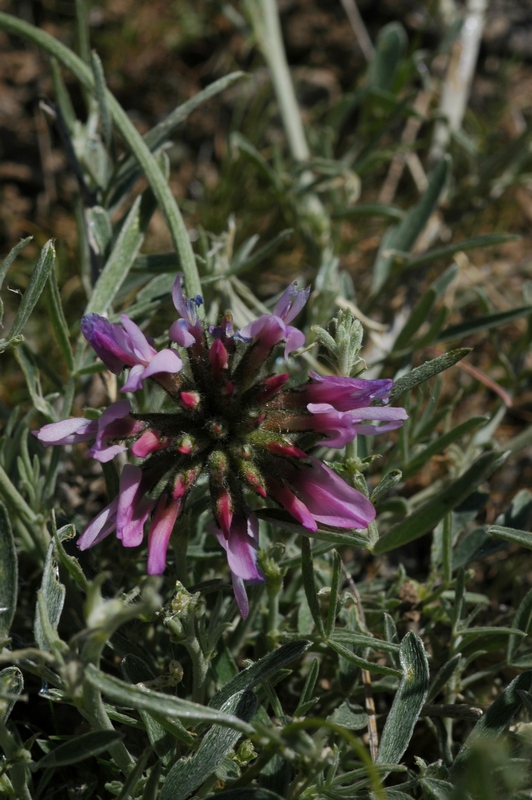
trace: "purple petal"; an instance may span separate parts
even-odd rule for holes
[[[86,339],[109,370],[115,374],[119,374],[127,362],[128,364],[127,354],[122,346],[118,342],[120,329],[118,325],[113,325],[106,319],[94,313],[84,316],[81,322],[81,331]]]
[[[126,314],[122,314],[121,317],[122,324],[129,340],[131,352],[136,358],[136,360],[146,363],[150,362],[155,355],[156,351],[149,343],[146,337],[139,327]]]
[[[246,619],[249,612],[249,604],[245,585],[243,579],[238,577],[234,574],[231,575],[234,595],[241,615],[242,619]]]
[[[283,293],[277,303],[272,314],[281,318],[286,323],[290,323],[298,314],[307,302],[310,292],[310,286],[302,290],[298,290],[295,284],[291,284]]]
[[[314,457],[309,457],[310,464],[297,471],[297,476],[291,477],[297,492],[316,521],[336,527],[349,528],[366,528],[375,518],[375,510],[371,502],[358,491],[351,487],[341,478]]]
[[[118,498],[116,498],[100,512],[84,530],[77,543],[78,548],[83,551],[101,542],[107,536],[115,530],[118,504]]]
[[[393,384],[390,379],[368,380],[335,376],[322,376],[314,372],[310,371],[312,382],[300,388],[303,402],[329,402],[339,411],[346,411],[369,406],[373,400],[387,401]]]
[[[163,494],[160,498],[149,531],[147,572],[151,575],[159,575],[163,573],[166,566],[166,559],[167,551],[171,534],[182,505],[181,499],[173,499],[166,505],[168,498]]]
[[[143,380],[153,375],[161,373],[168,373],[175,374],[181,370],[183,363],[178,353],[174,350],[168,348],[162,350],[154,355],[144,372],[143,376]]]
[[[123,469],[120,480],[120,488],[118,497],[117,518],[116,526],[117,536],[125,547],[131,547],[138,546],[142,541],[144,524],[155,502],[145,497],[145,490],[142,484],[143,473],[140,467],[128,464]]]
[[[269,350],[286,337],[286,327],[282,319],[273,315],[263,315],[256,320],[250,323],[240,330],[240,335],[257,341],[264,350]]]
[[[287,332],[285,349],[284,353],[285,359],[292,352],[305,344],[305,335],[298,329],[292,326],[287,326],[286,330]]]
[[[191,326],[190,326],[189,322],[184,319],[179,319],[172,324],[169,331],[169,338],[178,345],[188,348],[196,342],[196,338],[190,331]]]
[[[351,487],[330,469],[315,458],[311,457],[296,467],[287,461],[281,462],[279,470],[290,484],[301,505],[293,504],[294,511],[285,500],[280,498],[277,491],[272,492],[275,499],[287,508],[292,515],[311,531],[316,530],[316,525],[310,526],[304,521],[301,506],[314,521],[335,527],[365,529],[375,517],[375,510],[370,501],[359,492]],[[283,487],[286,491],[286,498],[290,500],[287,487]]]
[[[120,390],[122,392],[134,392],[142,388],[142,382],[145,370],[145,365],[139,364],[132,367],[130,371],[126,382]]]
[[[226,552],[229,568],[233,574],[244,580],[262,580],[262,574],[257,567],[258,533],[258,522],[255,514],[251,513],[247,519],[241,514],[234,515],[228,538],[226,539],[222,530],[215,526],[211,529]]]
[[[32,432],[44,445],[59,445],[72,444],[87,441],[92,439],[97,435],[98,420],[90,420],[83,418],[70,418],[56,423],[52,423],[45,425],[40,429]]]

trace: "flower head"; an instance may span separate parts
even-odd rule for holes
[[[373,434],[399,426],[407,416],[403,409],[371,404],[388,400],[392,381],[326,377],[311,372],[307,384],[290,388],[288,373],[274,374],[272,370],[279,344],[287,355],[305,343],[304,334],[290,324],[306,303],[310,290],[290,286],[282,295],[271,314],[266,314],[237,332],[228,312],[219,325],[207,327],[197,313],[203,299],[184,296],[180,275],[174,284],[173,300],[180,317],[170,328],[171,346],[159,352],[125,313],[117,325],[92,313],[82,320],[83,334],[112,372],[130,371],[122,391],[137,391],[147,378],[163,387],[168,398],[168,410],[155,413],[132,413],[128,400],[113,403],[97,420],[68,420],[45,426],[35,434],[45,444],[65,444],[95,440],[88,454],[104,462],[128,447],[142,465],[126,464],[121,473],[119,494],[87,527],[77,543],[82,550],[93,546],[114,531],[125,547],[139,546],[148,525],[148,574],[163,573],[171,534],[199,477],[206,474],[213,520],[209,528],[225,552],[232,575],[234,593],[243,617],[249,612],[244,582],[264,579],[257,565],[258,523],[252,508],[268,497],[281,506],[310,533],[322,525],[345,529],[366,528],[376,516],[371,502],[310,453],[317,443],[339,449],[359,434]]]

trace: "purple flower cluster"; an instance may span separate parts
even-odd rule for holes
[[[82,333],[107,367],[117,375],[127,366],[130,372],[121,392],[137,392],[148,378],[160,385],[174,403],[171,413],[133,413],[127,399],[112,403],[97,420],[69,419],[45,426],[34,433],[45,446],[93,441],[88,455],[104,463],[127,448],[142,462],[141,466],[128,464],[122,469],[118,496],[91,521],[77,542],[82,551],[98,543],[114,531],[126,548],[140,545],[149,519],[147,573],[160,575],[165,569],[168,544],[176,521],[182,513],[188,495],[201,475],[207,474],[214,522],[209,528],[225,550],[240,611],[244,617],[249,613],[244,581],[264,580],[257,563],[258,527],[252,497],[269,498],[287,510],[309,533],[317,530],[319,524],[346,529],[365,529],[376,515],[372,503],[325,465],[305,452],[318,444],[340,449],[360,434],[373,434],[399,427],[407,416],[404,409],[372,405],[372,401],[387,402],[393,381],[321,376],[311,371],[305,385],[288,387],[289,375],[270,372],[277,345],[284,343],[285,356],[305,343],[304,334],[290,324],[306,303],[310,290],[288,286],[271,314],[263,315],[236,333],[228,313],[219,326],[207,328],[196,313],[203,298],[185,298],[179,275],[173,287],[173,300],[180,317],[169,329],[170,347],[158,351],[125,313],[117,325],[93,313],[82,318]]]

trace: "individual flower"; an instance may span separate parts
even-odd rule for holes
[[[112,403],[101,415],[98,419],[73,418],[45,425],[39,431],[32,431],[44,445],[55,445],[72,444],[94,440],[94,444],[88,452],[90,456],[103,463],[109,461],[117,454],[127,449],[125,445],[121,444],[121,440],[137,435],[146,427],[141,421],[132,418],[129,413],[131,407],[128,399]]]
[[[138,326],[125,314],[120,315],[122,326],[111,322],[95,313],[90,313],[82,319],[81,328],[83,334],[105,365],[115,374],[119,374],[125,366],[131,367],[128,379],[121,391],[135,391],[141,388],[143,380],[161,373],[176,373],[182,368],[182,362],[178,353],[171,349],[164,349],[159,352],[148,341]]]
[[[344,529],[366,529],[376,514],[369,500],[311,454],[315,444],[339,449],[359,434],[375,434],[399,426],[407,416],[403,409],[386,407],[392,381],[326,377],[311,372],[306,384],[290,388],[289,373],[276,374],[272,370],[281,346],[286,356],[305,343],[305,335],[291,324],[308,299],[309,290],[289,286],[272,311],[236,332],[228,312],[217,326],[206,326],[198,314],[203,298],[186,299],[178,275],[171,295],[180,317],[170,328],[171,345],[157,352],[137,326],[124,314],[119,325],[92,314],[82,320],[83,333],[107,366],[117,374],[127,367],[130,371],[122,391],[137,391],[147,379],[163,387],[168,403],[162,412],[132,413],[128,401],[115,402],[96,420],[68,420],[45,426],[35,433],[44,444],[61,444],[95,440],[88,454],[104,462],[127,447],[143,463],[123,466],[118,495],[86,528],[77,543],[82,550],[93,546],[114,531],[125,547],[139,546],[148,527],[148,574],[161,574],[165,568],[170,537],[200,476],[206,476],[213,521],[208,527],[225,552],[232,577],[234,593],[243,617],[249,612],[245,583],[264,580],[257,563],[258,523],[253,509],[268,499],[280,505],[311,534],[321,525]]]

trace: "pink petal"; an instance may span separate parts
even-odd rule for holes
[[[40,429],[31,432],[45,445],[61,445],[78,443],[93,439],[96,435],[98,427],[98,420],[90,420],[83,418],[70,418],[56,423],[52,423],[45,425]]]
[[[118,497],[117,518],[116,528],[117,536],[125,547],[132,547],[137,546],[142,543],[144,525],[155,502],[145,496],[145,490],[142,486],[143,473],[140,467],[128,464],[123,469],[120,480],[120,489]]]
[[[150,362],[156,352],[154,348],[149,343],[146,337],[139,327],[125,314],[121,314],[121,321],[128,338],[132,354],[140,361],[145,363]]]
[[[166,555],[171,534],[182,505],[181,499],[173,499],[166,505],[168,498],[163,494],[160,498],[149,531],[147,572],[151,575],[159,575],[163,573],[166,566]]]
[[[78,548],[83,551],[101,542],[107,536],[115,530],[118,504],[118,498],[116,498],[100,512],[84,530],[77,543]]]

